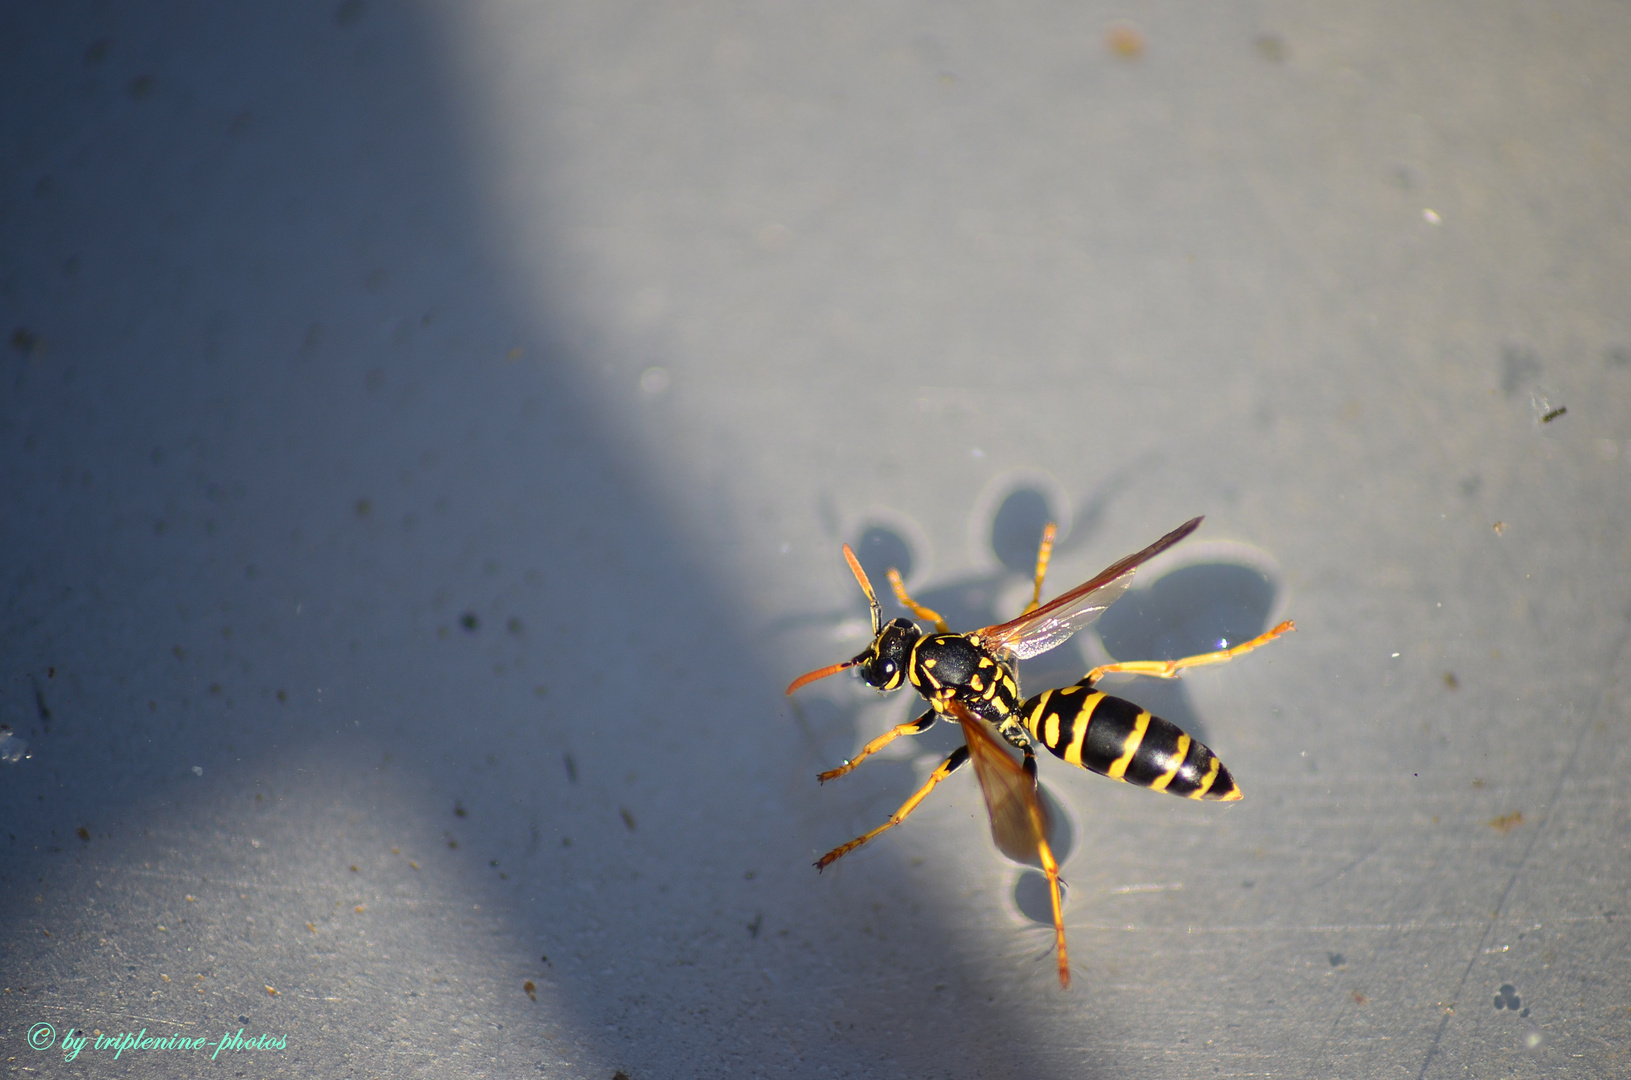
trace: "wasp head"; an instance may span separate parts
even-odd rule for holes
[[[882,691],[889,691],[899,688],[906,676],[909,658],[913,646],[921,636],[921,630],[912,622],[902,617],[884,624],[869,647],[849,663],[859,668],[860,677],[870,685]]]

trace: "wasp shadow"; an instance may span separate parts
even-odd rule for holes
[[[1228,648],[1266,631],[1279,588],[1261,569],[1239,563],[1216,561],[1177,568],[1144,588],[1131,590],[1101,617],[1095,628],[1109,656],[1119,661],[1175,659]],[[1175,724],[1203,742],[1210,742],[1207,723],[1194,709],[1182,679],[1139,678],[1105,688],[1126,697]]]

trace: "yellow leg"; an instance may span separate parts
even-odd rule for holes
[[[1263,645],[1295,629],[1294,623],[1288,620],[1259,636],[1229,649],[1166,661],[1139,661],[1114,663],[1097,667],[1088,673],[1086,680],[1090,685],[1105,675],[1116,673],[1129,673],[1161,678],[1175,678],[1181,670],[1192,667],[1223,663]]]
[[[891,568],[888,572],[888,578],[899,602],[913,612],[917,618],[932,623],[938,633],[949,633],[949,626],[941,615],[934,610],[921,605],[914,601],[905,590],[904,584],[897,570]]]
[[[1039,547],[1036,564],[1033,594],[1032,600],[1021,614],[1028,614],[1040,606],[1040,598],[1043,582],[1051,557],[1058,525],[1050,521],[1045,527]]]
[[[1047,839],[1047,823],[1040,804],[1040,790],[1036,780],[1035,756],[1027,749],[1024,761],[1024,767],[1032,785],[1026,807],[1037,842],[1039,859],[1049,882],[1052,916],[1056,938],[1056,952],[1060,984],[1063,989],[1069,989],[1070,976],[1059,884],[1059,867]],[[1051,526],[1047,539],[1051,539]]]
[[[935,786],[968,760],[969,750],[964,746],[954,751],[935,771],[923,786],[908,799],[885,823],[857,838],[829,852],[815,863],[818,871],[823,870],[844,855],[864,844],[883,832],[901,823],[929,794]]]
[[[839,777],[854,769],[866,758],[886,746],[899,736],[921,734],[933,726],[938,714],[931,710],[922,716],[911,722],[900,725],[873,739],[853,758],[843,763],[840,767],[818,774],[818,782],[823,783]]]
[[[1038,847],[1040,860],[1049,882],[1053,921],[1056,938],[1056,950],[1059,979],[1062,988],[1068,989],[1070,984],[1069,966],[1062,912],[1059,882],[1059,867],[1043,832],[1038,831]],[[1040,831],[1042,823],[1038,814],[1035,824]]]

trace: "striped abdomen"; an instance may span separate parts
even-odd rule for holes
[[[1018,716],[1034,738],[1060,759],[1117,780],[1194,799],[1230,801],[1242,797],[1230,774],[1211,750],[1171,723],[1130,702],[1096,691],[1084,682],[1049,691],[1024,701]]]

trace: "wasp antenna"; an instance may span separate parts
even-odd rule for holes
[[[793,681],[788,687],[785,693],[790,695],[803,686],[836,673],[854,665],[855,661],[851,660],[812,671],[801,676]]]
[[[868,599],[871,610],[872,631],[875,638],[881,628],[881,609],[868,578],[849,545],[844,544],[843,553],[853,573]]]

